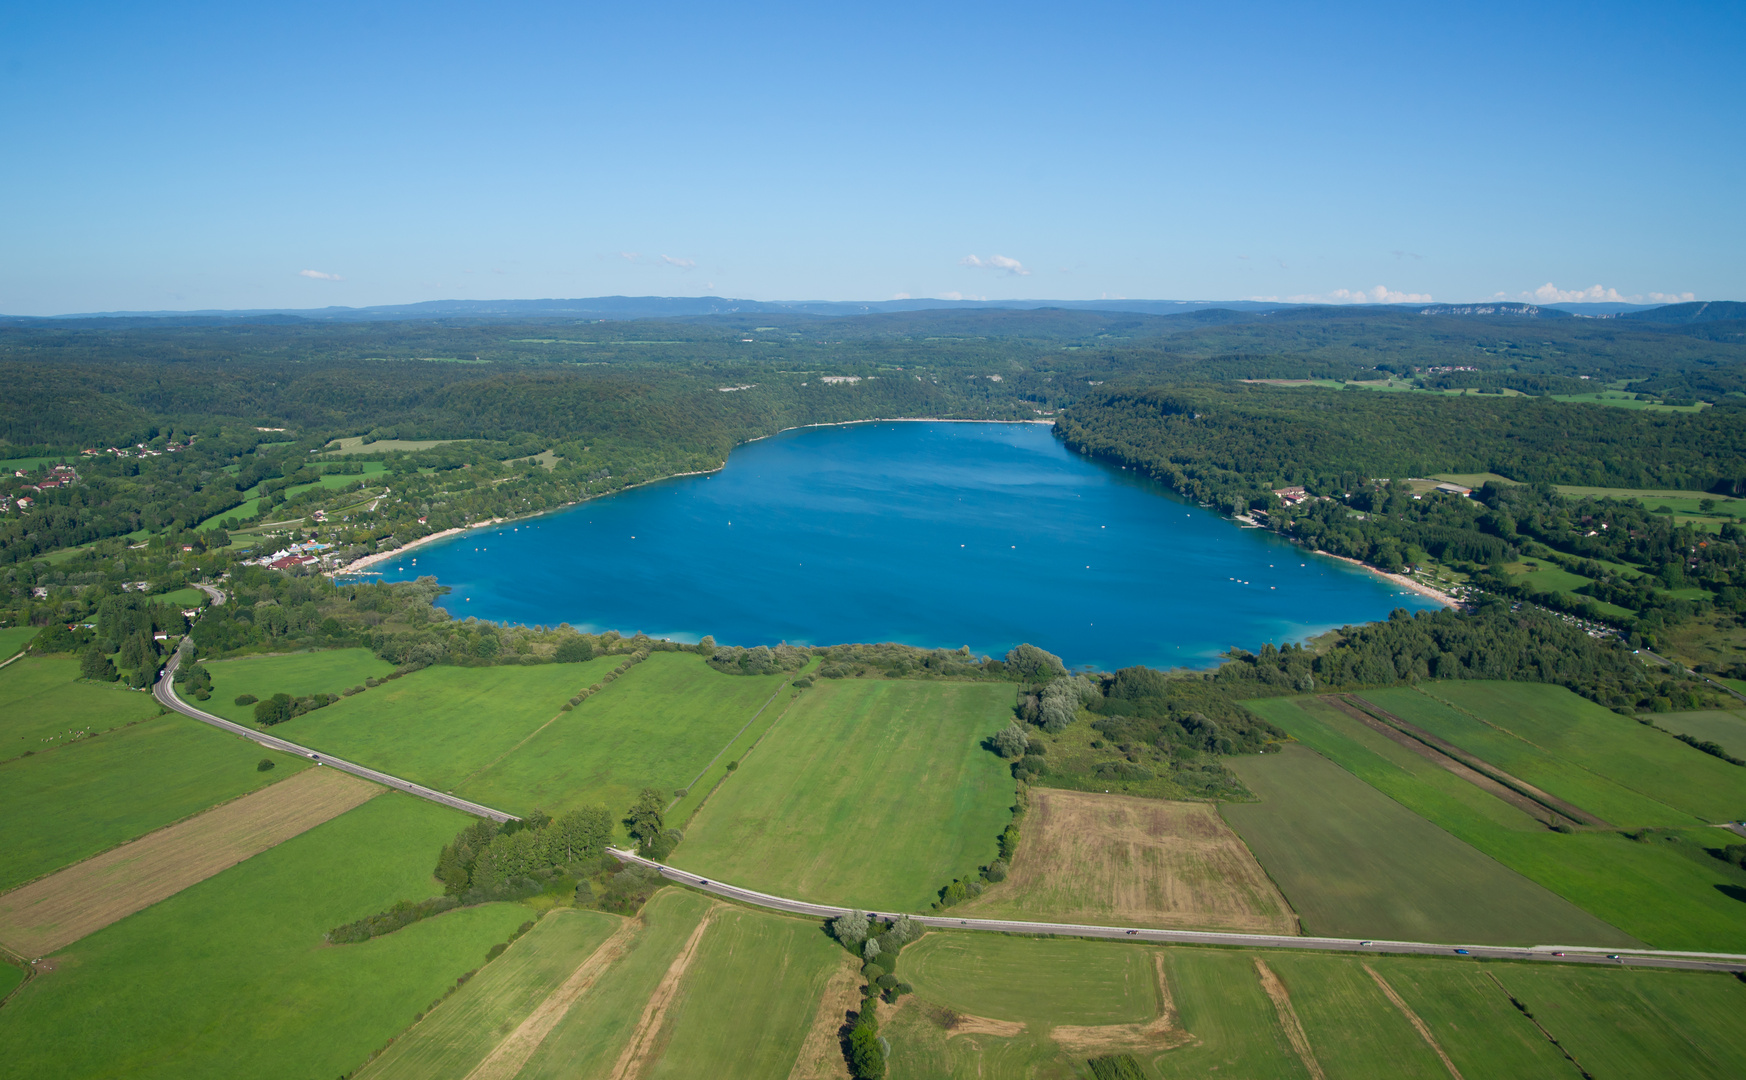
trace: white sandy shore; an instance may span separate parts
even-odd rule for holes
[[[447,529],[419,538],[397,548],[365,556],[339,569],[330,572],[330,576],[336,574],[356,573],[370,566],[399,557],[409,550],[416,547],[463,533],[472,528],[477,528],[499,523],[508,519],[494,519],[476,523],[470,526]]]
[[[1460,601],[1449,595],[1403,575],[1386,572],[1355,559],[1336,555],[1325,551],[1317,551],[1316,554],[1348,563],[1366,570],[1399,586],[1437,601],[1447,607],[1458,608],[1462,606]]]

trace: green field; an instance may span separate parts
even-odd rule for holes
[[[464,779],[503,756],[557,715],[565,700],[613,668],[620,658],[600,658],[587,663],[467,668],[435,665],[278,725],[274,734],[442,790],[455,789]],[[235,700],[214,692],[213,702]],[[330,692],[345,688],[327,685]]]
[[[25,656],[0,669],[0,760],[11,759],[30,751],[38,753],[61,746],[85,732],[102,732],[157,715],[162,709],[150,694],[128,690],[120,685],[78,681],[79,660],[56,655],[52,656]]]
[[[1635,842],[1613,831],[1582,831],[1568,836],[1549,831],[1544,824],[1314,699],[1276,699],[1247,703],[1284,730],[1418,815],[1637,939],[1658,948],[1746,951],[1746,931],[1733,890],[1746,889],[1746,873],[1703,854],[1702,844],[1713,844],[1716,830],[1702,829],[1651,836],[1646,842]],[[1566,942],[1622,940],[1590,936]]]
[[[1423,683],[1425,693],[1475,715],[1558,758],[1680,812],[1712,823],[1746,815],[1746,773],[1635,721],[1586,700],[1561,687],[1535,683],[1456,681]],[[1402,701],[1407,691],[1384,691],[1382,698]],[[1653,822],[1612,821],[1615,825],[1649,824]]]
[[[1675,733],[1689,735],[1699,740],[1715,742],[1735,757],[1746,758],[1746,709],[1655,714],[1650,718],[1656,726]]]
[[[624,957],[613,965],[573,1007],[533,1054],[517,1080],[566,1080],[609,1077],[623,1048],[635,1030],[648,1001],[706,910],[715,903],[704,895],[675,888],[663,889],[645,906],[640,916],[643,926]]]
[[[584,804],[605,804],[616,814],[628,808],[642,787],[653,787],[670,798],[673,790],[688,785],[766,703],[779,712],[783,700],[770,701],[785,682],[785,676],[731,676],[717,672],[692,653],[658,652],[560,718],[531,741],[497,763],[475,770],[456,790],[465,797],[520,814],[537,807],[556,813]],[[603,673],[624,658],[614,657],[584,665],[561,665],[519,670],[540,672],[568,666]]]
[[[461,1080],[486,1057],[497,1044],[524,1019],[621,925],[620,918],[586,910],[560,909],[546,915],[497,960],[399,1038],[362,1074],[372,1080],[432,1080],[450,1077]]]
[[[377,658],[368,649],[350,648],[204,662],[212,678],[212,697],[208,702],[196,703],[201,709],[240,723],[253,723],[255,704],[235,705],[235,698],[248,693],[262,700],[282,692],[298,697],[319,693],[339,694],[371,677],[381,679],[393,671],[396,666]],[[387,688],[378,688],[368,693],[377,693]]]
[[[31,626],[0,628],[0,660],[8,659],[20,651],[40,632],[40,628]]]
[[[1624,944],[1629,938],[1433,825],[1333,763],[1299,746],[1287,746],[1281,753],[1232,759],[1232,767],[1261,801],[1255,804],[1223,804],[1223,813],[1299,913],[1305,934],[1402,940],[1524,944],[1569,943]],[[1266,717],[1274,720],[1279,701],[1251,703]]]
[[[142,835],[194,813],[285,778],[311,764],[297,757],[273,752],[190,719],[168,715],[0,765],[0,820],[7,823],[7,842],[0,846],[0,889],[9,888]],[[256,763],[266,757],[278,764],[269,772],[257,772]]]
[[[951,879],[972,876],[996,855],[996,838],[1007,824],[1014,793],[1006,764],[980,744],[1009,721],[1014,691],[1010,685],[884,680],[825,680],[809,689],[692,819],[673,863],[692,871],[756,889],[828,903],[901,910],[924,910]]]
[[[827,981],[843,960],[843,950],[820,932],[818,922],[737,908],[718,909],[667,1013],[659,1060],[640,1074],[653,1080],[708,1077],[712,1080],[761,1080],[788,1076],[815,1016]]]
[[[1682,973],[1637,969],[1554,968],[1537,965],[1499,965],[1493,970],[1512,996],[1521,1001],[1584,1068],[1598,1076],[1731,1078],[1746,1075],[1746,1032],[1739,1020],[1746,1015],[1746,985],[1729,975]]]
[[[911,983],[920,998],[971,1015],[1038,1026],[1140,1024],[1154,1020],[1161,1012],[1152,949],[1122,942],[1072,938],[1039,938],[966,932],[934,932],[904,950],[898,960],[900,978]]]
[[[206,605],[209,601],[208,595],[200,590],[190,586],[159,594],[151,594],[148,598],[151,603],[174,606],[181,610]]]
[[[0,1057],[11,1074],[38,1078],[127,1076],[136,1080],[255,1077],[335,1077],[350,1072],[407,1026],[464,972],[479,966],[492,943],[503,941],[530,912],[521,906],[498,904],[455,911],[360,945],[326,946],[322,934],[330,927],[383,909],[397,899],[431,895],[430,855],[467,820],[464,815],[398,794],[380,797],[78,942],[63,953],[60,969],[36,980],[7,1005],[0,1026]]]
[[[1607,823],[1620,828],[1655,827],[1693,827],[1700,823],[1696,817],[1645,795],[1615,779],[1558,755],[1545,740],[1520,738],[1494,720],[1491,724],[1444,702],[1461,687],[1442,683],[1427,683],[1422,692],[1412,689],[1366,691],[1362,698],[1530,784],[1602,818]],[[1586,755],[1592,758],[1604,752],[1599,745],[1618,736],[1628,744],[1651,742],[1650,750],[1678,749],[1677,758],[1698,757],[1698,753],[1625,717],[1594,707],[1601,720],[1585,714],[1570,725],[1582,729],[1561,741],[1566,745],[1592,739]],[[1522,713],[1508,712],[1491,701],[1490,714],[1506,717],[1504,722],[1520,728]],[[1568,701],[1557,699],[1551,702],[1574,715],[1584,711],[1570,709]],[[1521,702],[1524,696],[1505,690],[1503,697]],[[1561,688],[1551,687],[1573,701],[1583,701]]]
[[[413,452],[432,448],[455,440],[401,440],[397,439],[381,440],[365,444],[363,435],[334,440],[322,448],[322,453],[337,455],[399,451]],[[372,462],[380,467],[376,471],[380,471],[384,463]]]
[[[1535,1077],[1574,1074],[1564,1057],[1512,1004],[1488,973],[1503,974],[1517,968],[1513,965],[1453,963],[1433,958],[1379,957],[1364,961],[1380,973],[1430,1030],[1442,1048],[1466,1076]],[[1329,957],[1326,963],[1356,963]],[[1561,967],[1552,970],[1565,974],[1576,969]],[[1418,1042],[1415,1032],[1408,1037]]]
[[[1295,1080],[1309,1076],[1291,1048],[1272,1003],[1260,985],[1253,962],[1255,953],[1234,950],[1166,949],[1166,976],[1182,1028],[1196,1037],[1196,1042],[1153,1057],[1153,1068],[1167,1080],[1224,1075],[1266,1080]]]

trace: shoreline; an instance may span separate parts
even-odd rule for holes
[[[1341,561],[1359,567],[1396,585],[1437,601],[1446,607],[1460,609],[1464,606],[1462,602],[1447,594],[1416,581],[1404,575],[1387,572],[1358,560],[1315,549],[1314,554]]]
[[[343,567],[327,572],[329,577],[358,572],[363,568],[389,560],[419,546],[461,534],[469,530],[503,522],[510,519],[492,519],[466,526],[447,529],[419,538],[393,549],[364,556]]]

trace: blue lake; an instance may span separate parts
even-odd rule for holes
[[[717,474],[663,481],[532,519],[485,528],[418,548],[378,566],[387,581],[434,575],[453,590],[442,605],[456,617],[636,633],[693,642],[710,633],[722,644],[822,644],[893,641],[998,655],[1024,640],[1061,655],[1070,666],[1209,666],[1224,649],[1301,640],[1335,626],[1381,619],[1398,606],[1417,611],[1433,603],[1353,566],[1308,553],[1257,529],[1243,529],[1133,474],[1071,454],[1040,424],[879,422],[793,431],[740,447]]]

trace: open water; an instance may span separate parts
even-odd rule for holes
[[[1397,606],[1417,611],[1434,603],[1353,566],[1308,553],[1257,529],[1243,529],[1128,471],[1084,459],[1062,447],[1045,424],[874,422],[794,431],[737,448],[718,474],[663,481],[532,519],[470,531],[377,565],[387,581],[434,575],[454,591],[440,602],[454,617],[620,631],[693,642],[710,633],[722,644],[824,644],[893,641],[998,655],[1024,640],[1056,653],[1071,666],[1210,666],[1225,649],[1302,640],[1332,627],[1382,618]]]

